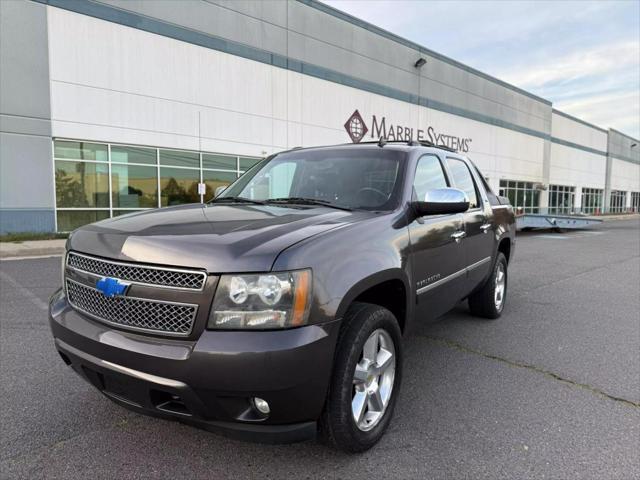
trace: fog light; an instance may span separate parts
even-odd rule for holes
[[[270,413],[270,409],[269,404],[265,400],[258,397],[254,397],[253,399],[253,403],[256,409],[261,413],[266,415]]]

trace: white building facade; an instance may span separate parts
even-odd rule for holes
[[[29,231],[68,231],[83,224],[137,210],[208,200],[217,186],[227,184],[261,158],[288,148],[373,140],[384,134],[390,140],[424,139],[458,149],[476,162],[495,190],[508,197],[520,211],[566,213],[629,212],[640,207],[640,159],[638,141],[612,129],[606,130],[555,110],[549,102],[313,0],[261,1],[127,1],[107,0],[91,2],[21,0],[1,3],[0,84],[0,232]]]

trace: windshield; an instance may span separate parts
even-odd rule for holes
[[[256,165],[213,201],[217,202],[226,199],[250,200],[258,202],[293,204],[311,204],[315,203],[352,209],[387,210],[395,208],[400,189],[401,168],[404,152],[376,147],[371,149],[356,149],[350,148],[287,152],[265,160]]]

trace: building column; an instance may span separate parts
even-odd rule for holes
[[[606,162],[605,185],[604,191],[603,206],[602,213],[608,213],[610,209],[611,191],[611,174],[612,162],[612,158],[608,153]]]
[[[577,186],[576,188],[575,186],[574,203],[574,210],[577,212],[581,210],[582,208],[582,188],[581,186]]]
[[[499,195],[500,187],[500,181],[498,177],[496,176],[493,176],[489,177],[489,185],[493,191],[496,195]]]
[[[548,213],[549,201],[550,165],[551,161],[551,142],[550,138],[544,139],[543,157],[542,182],[546,189],[540,191],[539,200],[540,213],[544,214]]]

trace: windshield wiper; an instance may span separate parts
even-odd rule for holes
[[[265,205],[267,202],[247,198],[243,197],[220,197],[212,199],[212,200],[207,203],[244,203],[260,205]]]
[[[318,199],[314,198],[302,197],[283,197],[281,198],[269,199],[264,202],[267,203],[293,204],[304,205],[317,205],[324,206],[341,210],[351,211],[354,210],[348,207],[334,204],[327,200]]]

